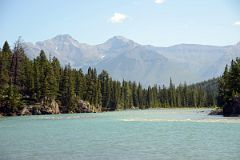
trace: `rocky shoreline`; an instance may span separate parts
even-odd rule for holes
[[[98,113],[103,111],[92,105],[88,102],[81,100],[78,101],[77,106],[74,111],[70,112],[67,112],[65,106],[61,106],[54,100],[52,100],[51,103],[47,104],[43,103],[37,103],[30,105],[24,105],[20,111],[15,113],[10,113],[6,114],[4,113],[0,113],[0,118],[4,117],[5,116],[18,116],[37,115],[42,115],[57,114],[76,113]],[[240,114],[229,114],[225,115],[224,113],[224,109],[217,107],[213,109],[212,109],[208,115],[221,115],[227,117],[240,117]],[[131,108],[134,109],[134,110],[139,108]]]
[[[223,115],[223,109],[217,107],[215,108],[214,109],[210,111],[209,115]]]
[[[61,106],[54,100],[50,100],[52,101],[47,103],[45,102],[37,103],[29,105],[23,105],[21,110],[17,112],[9,113],[0,113],[0,117],[7,116],[17,116],[36,115],[41,115],[56,114],[60,114],[69,113],[66,109],[66,107],[65,106]],[[101,109],[99,109],[88,102],[87,101],[79,100],[76,105],[74,111],[70,112],[71,113],[94,113],[101,112]]]
[[[222,108],[217,107],[212,110],[211,111],[209,114],[210,115],[221,115],[225,117],[240,117],[240,113],[235,111],[227,112],[226,113],[226,109],[222,109]]]

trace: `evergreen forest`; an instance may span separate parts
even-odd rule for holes
[[[184,83],[177,85],[173,84],[170,77],[168,86],[163,86],[156,85],[144,87],[138,82],[125,80],[119,81],[112,79],[108,72],[104,70],[100,73],[97,73],[96,69],[89,67],[86,73],[79,69],[72,68],[70,64],[62,66],[56,57],[47,57],[43,49],[35,59],[29,59],[25,53],[22,41],[17,39],[12,50],[6,40],[0,52],[0,112],[4,115],[17,115],[26,106],[38,104],[46,104],[50,103],[54,100],[60,107],[60,113],[73,113],[77,112],[78,104],[80,100],[88,103],[98,109],[98,111],[109,111],[138,108],[142,109],[162,107],[164,108],[173,107],[208,107],[217,105],[218,87],[218,79],[216,78],[199,83],[188,85]],[[220,86],[226,87],[225,82],[231,71],[235,73],[233,63],[230,71],[226,70],[220,81]],[[229,96],[220,99],[228,99],[235,94],[239,93],[239,88],[232,93],[225,93],[226,89],[220,92],[220,97],[222,93]],[[233,86],[236,83],[240,84],[238,79],[234,79]],[[235,71],[239,74],[239,70]]]

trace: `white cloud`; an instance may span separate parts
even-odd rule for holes
[[[233,25],[239,27],[240,27],[240,21],[236,21],[236,23],[235,21]]]
[[[154,1],[156,4],[160,4],[159,5],[164,3],[166,1],[164,0],[156,0]]]
[[[114,14],[110,19],[111,22],[114,23],[122,23],[127,17],[127,15],[120,13],[114,13]]]

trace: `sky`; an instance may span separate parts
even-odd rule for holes
[[[216,45],[228,45],[235,44],[240,41],[240,0],[0,0],[0,47],[6,39],[12,45],[20,35],[25,42],[34,42],[49,39],[59,34],[69,34],[75,39],[82,43],[94,44],[99,44],[116,35],[120,35],[133,40],[141,44],[149,44],[157,46],[169,46],[182,43]]]

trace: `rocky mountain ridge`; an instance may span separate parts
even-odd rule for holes
[[[29,57],[33,58],[38,55],[41,49],[45,51],[47,55],[52,57],[54,56],[58,58],[62,64],[66,64],[70,63],[74,68],[83,68],[85,71],[89,66],[94,67],[99,71],[105,69],[111,74],[114,79],[122,80],[122,79],[135,81],[139,81],[145,85],[162,84],[168,84],[171,77],[175,83],[184,83],[182,82],[192,83],[197,82],[221,75],[225,65],[230,63],[232,58],[233,59],[240,56],[240,42],[235,45],[223,46],[216,46],[193,44],[182,44],[166,47],[159,47],[148,45],[142,45],[126,38],[121,36],[115,36],[111,38],[104,43],[96,45],[89,45],[84,43],[80,43],[69,35],[59,35],[54,38],[39,42],[34,43],[25,43],[26,52]]]

